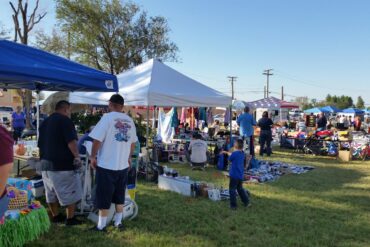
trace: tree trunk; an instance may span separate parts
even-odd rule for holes
[[[14,23],[15,34],[14,38],[15,42],[19,38],[22,44],[28,45],[28,38],[29,32],[33,29],[34,25],[40,22],[45,16],[46,12],[40,14],[36,17],[39,4],[39,0],[36,0],[36,4],[33,10],[29,16],[28,13],[28,0],[23,4],[23,0],[18,0],[17,8],[11,1],[9,3],[13,11],[13,15],[12,16]],[[32,120],[31,116],[32,100],[32,90],[25,90],[22,99],[26,117],[26,129],[30,129]],[[21,13],[21,23],[17,16]]]

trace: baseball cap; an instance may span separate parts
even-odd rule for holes
[[[109,100],[109,102],[116,104],[121,105],[123,106],[124,104],[124,100],[122,96],[118,94],[114,94],[114,96],[113,94]]]

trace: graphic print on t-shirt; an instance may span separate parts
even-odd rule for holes
[[[128,142],[130,139],[129,131],[131,128],[130,122],[126,120],[122,119],[115,119],[115,124],[114,126],[117,132],[115,135],[115,137],[116,141],[121,142]]]

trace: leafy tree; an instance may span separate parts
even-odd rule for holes
[[[342,95],[343,96],[338,96],[334,95],[332,96],[329,94],[328,94],[325,100],[325,104],[328,105],[335,106],[340,109],[343,109],[354,106],[353,105],[353,101],[351,97],[350,96],[346,96]]]
[[[329,93],[326,97],[325,101],[328,102],[332,102],[332,97]]]
[[[155,58],[164,60],[177,61],[177,56],[178,48],[169,38],[170,29],[165,18],[159,16],[149,17],[145,11],[141,11],[138,5],[130,2],[121,3],[119,0],[81,0],[77,1],[65,0],[56,0],[56,16],[58,23],[58,28],[49,36],[43,33],[37,34],[37,44],[40,48],[68,57],[82,63],[116,74],[141,63],[151,58]]]
[[[306,103],[308,104],[303,104],[301,108],[303,109],[301,110],[305,110],[309,109],[314,108],[314,105],[311,103]]]
[[[356,108],[361,109],[365,108],[365,103],[361,96],[358,96],[356,106]]]

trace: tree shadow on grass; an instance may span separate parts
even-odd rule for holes
[[[336,203],[341,203],[350,205],[353,208],[364,211],[369,211],[370,206],[370,197],[369,192],[365,192],[369,195],[350,195],[330,196],[326,196],[325,199]]]

